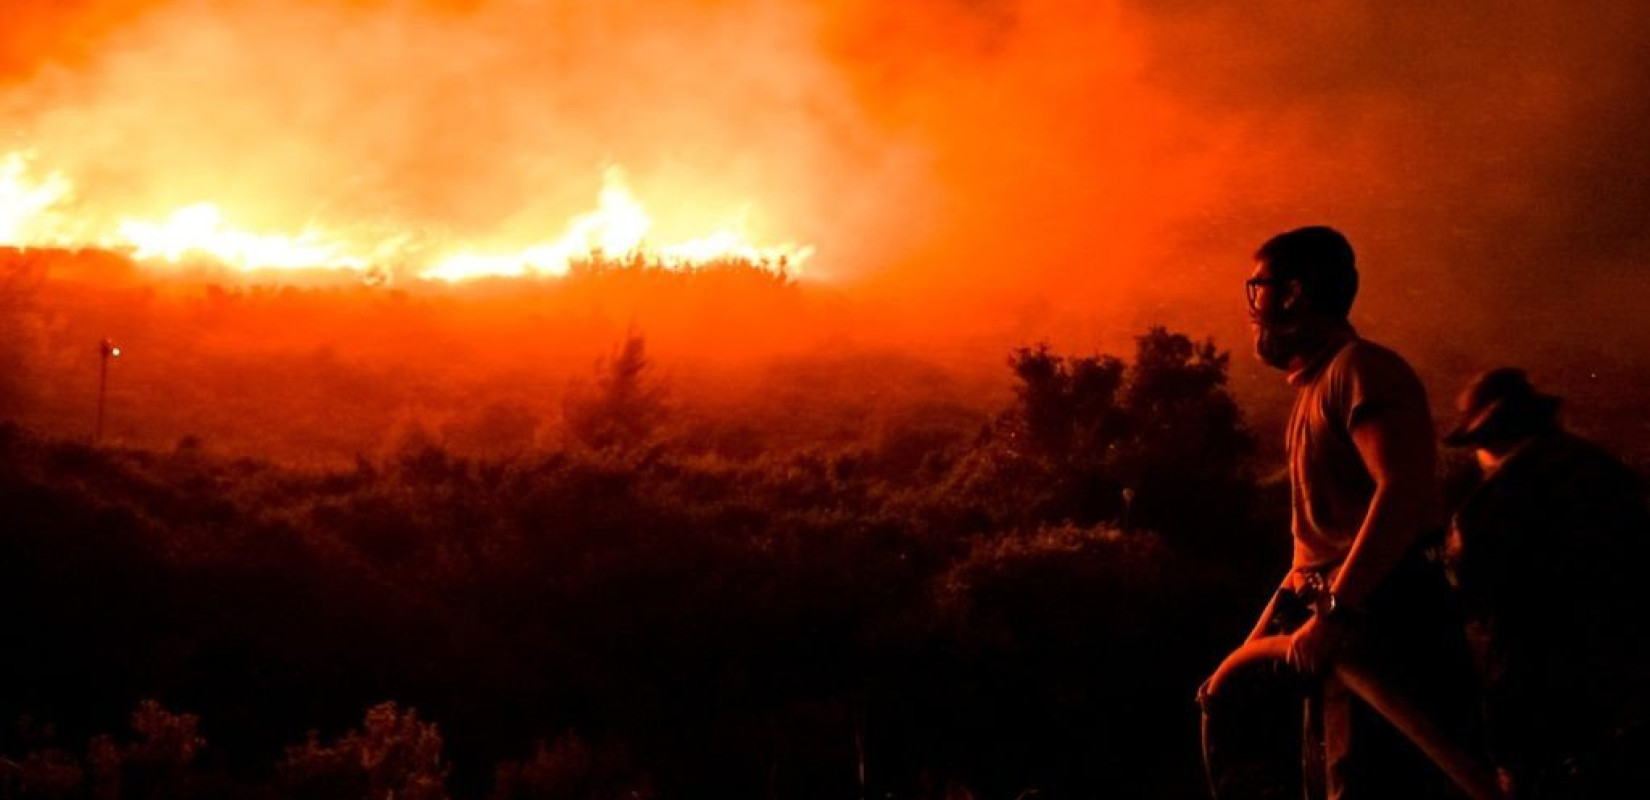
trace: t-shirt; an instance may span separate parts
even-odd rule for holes
[[[1376,486],[1350,434],[1357,425],[1377,416],[1399,426],[1399,435],[1418,437],[1434,449],[1435,434],[1425,390],[1412,368],[1396,353],[1347,331],[1318,357],[1288,377],[1297,392],[1286,434],[1292,501],[1293,569],[1330,569],[1345,559],[1364,521]],[[1437,480],[1429,471],[1426,480]]]

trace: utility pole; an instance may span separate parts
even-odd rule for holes
[[[105,337],[100,343],[99,347],[100,361],[100,378],[94,443],[100,443],[103,436],[109,359],[121,357],[121,349],[113,343],[111,339]]]

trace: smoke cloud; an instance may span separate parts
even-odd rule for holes
[[[833,241],[839,266],[896,247],[895,222],[864,198],[903,198],[907,208],[921,202],[903,188],[920,168],[920,146],[869,126],[844,77],[820,50],[821,9],[795,3],[673,1],[592,3],[267,2],[233,3],[181,0],[140,7],[86,5],[67,13],[41,5],[30,29],[61,40],[62,60],[48,47],[27,65],[14,64],[0,106],[16,124],[10,143],[74,178],[86,217],[153,212],[205,201],[220,203],[243,228],[284,231],[316,224],[374,242],[405,236],[445,238],[481,247],[520,246],[556,236],[569,218],[591,207],[606,166],[619,166],[653,214],[659,239],[688,238],[739,221],[757,238]]]
[[[992,345],[1033,339],[1106,348],[1153,322],[1243,346],[1242,282],[1253,247],[1276,231],[1309,223],[1339,226],[1358,248],[1366,287],[1353,317],[1368,333],[1412,353],[1441,384],[1500,362],[1524,363],[1563,392],[1596,380],[1643,384],[1640,306],[1649,295],[1650,155],[1641,142],[1650,114],[1650,9],[1633,2],[1389,3],[1366,0],[1240,8],[1210,0],[1080,2],[984,0],[909,3],[730,0],[226,2],[11,3],[0,58],[1,147],[27,150],[75,179],[85,216],[225,199],[249,228],[292,229],[320,219],[379,240],[407,234],[489,245],[541,238],[590,205],[605,165],[622,165],[665,236],[687,236],[742,215],[756,239],[806,242],[820,249],[808,275],[885,310],[878,331],[891,339],[960,336]]]

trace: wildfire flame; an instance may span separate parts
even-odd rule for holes
[[[244,270],[300,266],[363,269],[367,262],[343,252],[341,246],[324,242],[322,233],[306,231],[295,237],[252,233],[224,228],[224,215],[214,203],[200,203],[177,210],[163,223],[124,219],[119,226],[121,239],[135,249],[132,256],[139,261],[163,260],[175,264],[194,254],[202,254],[222,263]]]
[[[740,229],[724,229],[697,239],[649,249],[645,240],[653,222],[642,205],[630,192],[621,169],[610,166],[605,172],[596,210],[573,217],[560,238],[503,255],[458,252],[441,259],[434,267],[420,273],[423,278],[452,281],[488,276],[518,276],[526,274],[565,275],[573,262],[600,254],[615,255],[640,254],[647,262],[670,268],[692,268],[720,260],[735,259],[776,269],[794,270],[813,254],[813,247],[790,245],[760,247],[751,243]]]
[[[793,275],[814,254],[814,247],[794,244],[763,246],[752,243],[740,223],[720,229],[702,237],[656,246],[647,239],[653,220],[628,186],[619,167],[605,169],[596,209],[572,218],[557,239],[521,246],[482,250],[403,235],[367,242],[314,225],[294,234],[255,232],[233,226],[230,215],[214,202],[194,203],[157,218],[123,217],[108,231],[89,231],[73,212],[76,199],[73,181],[58,171],[34,178],[31,153],[12,152],[0,159],[0,247],[96,247],[126,251],[141,264],[175,264],[203,259],[239,271],[324,268],[383,275],[389,264],[405,264],[420,254],[442,254],[410,270],[419,279],[454,282],[486,277],[564,276],[574,262],[600,256],[634,258],[654,267],[689,270],[730,259]]]
[[[67,242],[59,230],[53,210],[72,198],[72,183],[60,173],[53,172],[38,180],[30,179],[31,153],[11,152],[0,158],[0,244],[44,246],[59,246]]]

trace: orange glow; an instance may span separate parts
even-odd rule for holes
[[[630,191],[619,168],[610,166],[605,172],[597,210],[573,218],[559,239],[530,246],[508,256],[460,252],[446,256],[419,277],[449,281],[491,276],[564,275],[574,261],[598,255],[621,256],[639,255],[649,264],[670,268],[687,269],[725,259],[736,259],[793,274],[814,252],[813,247],[792,245],[761,247],[751,244],[740,229],[723,229],[702,238],[650,248],[645,238],[654,223],[642,205]]]
[[[550,241],[482,250],[409,234],[367,238],[312,225],[295,234],[256,232],[233,226],[231,216],[214,202],[193,203],[156,218],[123,215],[110,231],[88,231],[74,213],[77,205],[72,181],[56,170],[36,178],[29,153],[13,152],[0,159],[0,247],[101,247],[129,252],[134,260],[150,265],[205,261],[241,271],[324,268],[382,275],[390,266],[416,262],[417,257],[433,252],[443,254],[410,272],[419,279],[455,282],[486,277],[564,276],[573,262],[602,255],[634,259],[656,268],[691,269],[720,261],[737,260],[793,276],[814,253],[813,246],[791,244],[763,246],[752,243],[740,224],[723,227],[701,237],[655,246],[647,238],[654,221],[629,188],[620,167],[606,169],[596,209],[571,218],[560,237]]]

